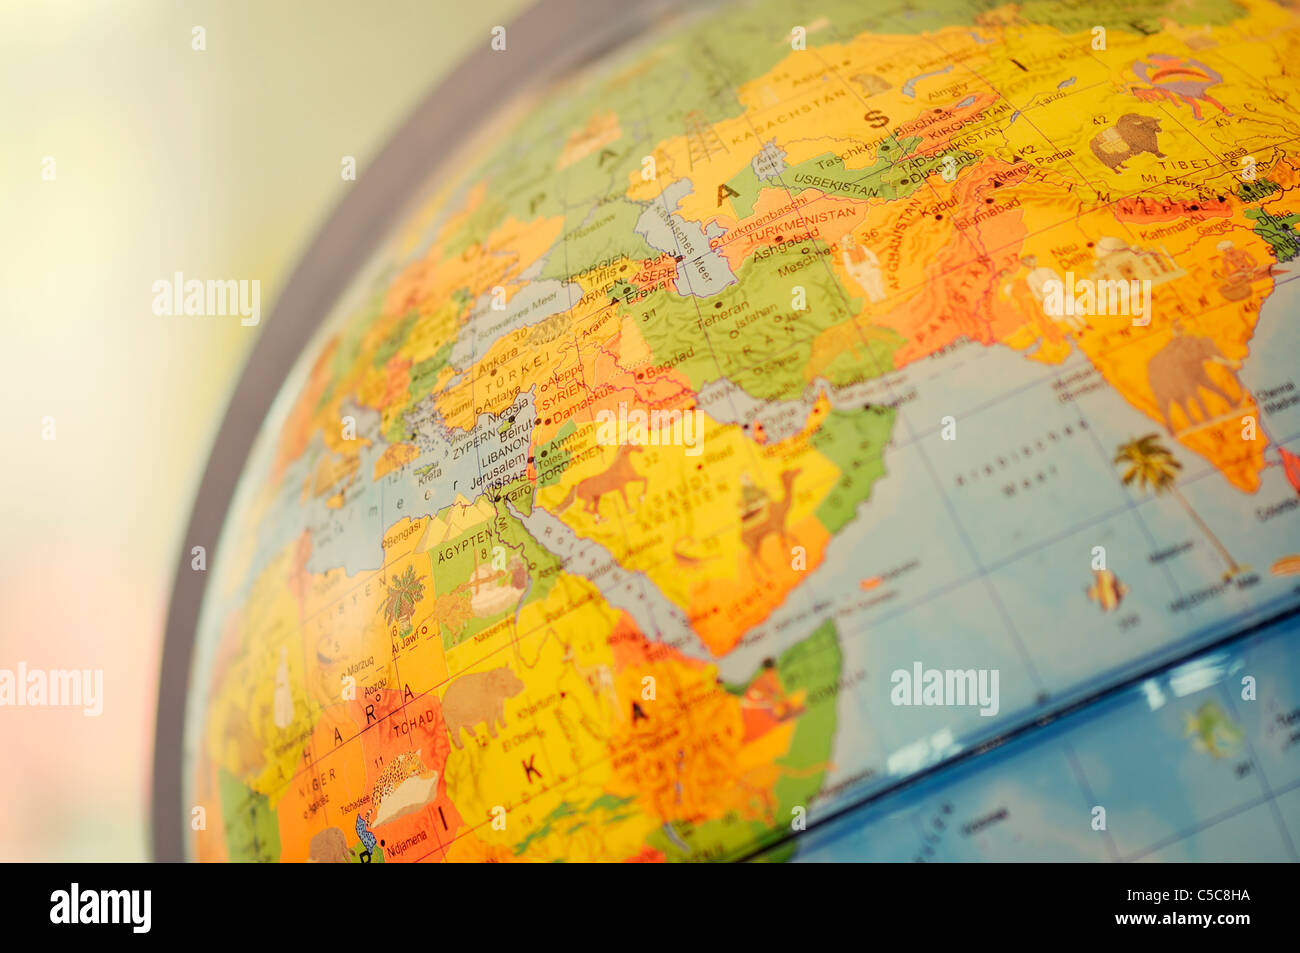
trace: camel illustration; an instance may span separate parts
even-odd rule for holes
[[[785,528],[786,517],[793,501],[792,487],[801,470],[797,468],[782,472],[783,499],[779,502],[770,504],[746,515],[742,520],[741,541],[756,559],[763,540],[774,533],[779,535],[784,543],[787,538]]]
[[[1210,337],[1176,336],[1149,360],[1147,370],[1148,381],[1169,433],[1174,434],[1170,413],[1170,404],[1177,404],[1191,420],[1190,406],[1195,403],[1203,419],[1209,419],[1210,415],[1199,393],[1200,387],[1220,396],[1231,406],[1235,406],[1238,400],[1230,395],[1206,372],[1205,363],[1211,361],[1226,367],[1240,394],[1242,388],[1234,372],[1235,364],[1224,357]]]
[[[564,512],[577,498],[583,502],[585,511],[593,515],[596,521],[600,521],[599,504],[602,496],[613,491],[619,491],[627,508],[632,510],[627,495],[627,485],[632,482],[641,482],[641,498],[643,500],[648,483],[646,479],[638,474],[632,465],[630,454],[642,452],[642,447],[624,444],[619,447],[613,464],[605,471],[577,482],[557,507],[556,512]]]

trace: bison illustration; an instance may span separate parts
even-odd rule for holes
[[[1160,130],[1159,119],[1130,113],[1121,116],[1114,126],[1103,130],[1091,139],[1090,145],[1093,152],[1100,161],[1117,174],[1125,171],[1123,163],[1129,159],[1144,152],[1150,153],[1159,158],[1165,158],[1165,154],[1158,149],[1157,134]]]

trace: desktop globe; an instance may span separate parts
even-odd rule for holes
[[[185,652],[183,752],[165,834],[189,860],[336,862],[496,861],[1293,859],[1300,830],[1300,657],[1289,617],[1300,600],[1300,400],[1295,399],[1300,95],[1289,66],[1300,52],[1300,20],[1271,2],[1099,3],[1084,13],[1048,4],[719,3],[613,33],[595,57],[509,97],[475,102],[484,122],[430,157],[381,243],[356,249],[343,292],[319,306],[237,469],[206,566],[196,618]],[[538,53],[539,32],[510,27],[485,37],[480,67]]]

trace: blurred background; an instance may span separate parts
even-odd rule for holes
[[[216,0],[212,2],[11,0],[0,6],[0,95],[5,129],[0,158],[0,367],[4,398],[0,419],[0,667],[103,669],[104,714],[87,718],[80,709],[0,707],[0,861],[145,860],[158,665],[172,574],[201,473],[235,381],[296,261],[351,183],[341,179],[342,157],[355,156],[359,177],[417,101],[467,53],[526,6],[522,0],[386,0],[364,4],[349,0]],[[237,317],[158,317],[152,313],[152,283],[180,271],[188,277],[261,280],[262,323],[244,328]],[[195,26],[204,27],[206,50],[191,49]],[[54,440],[42,439],[46,417],[54,418]]]

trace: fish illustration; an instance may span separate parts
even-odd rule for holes
[[[1107,569],[1098,570],[1093,569],[1095,579],[1092,586],[1085,591],[1088,598],[1098,603],[1102,611],[1107,612],[1115,610],[1120,604],[1124,596],[1128,594],[1130,590],[1126,585],[1122,583],[1114,573]]]
[[[1300,495],[1300,456],[1279,447],[1280,461],[1289,482],[1296,491]]]
[[[1292,554],[1278,559],[1271,567],[1271,574],[1278,576],[1291,575],[1300,573],[1300,554]]]
[[[1215,758],[1226,757],[1242,738],[1241,729],[1233,722],[1216,702],[1207,702],[1197,709],[1195,715],[1185,715],[1185,733],[1187,737],[1193,737],[1193,745],[1197,750],[1206,752]]]

